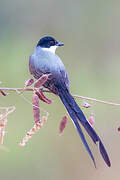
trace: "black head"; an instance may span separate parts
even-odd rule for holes
[[[60,42],[59,42],[54,39],[53,37],[47,36],[42,38],[41,38],[38,43],[37,46],[38,47],[39,46],[43,48],[50,48],[52,46],[62,46],[65,44]]]

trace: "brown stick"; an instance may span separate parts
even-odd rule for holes
[[[120,104],[118,103],[110,102],[97,99],[88,97],[81,96],[77,95],[73,95],[73,97],[82,99],[87,100],[94,102],[106,104],[114,106],[120,106]],[[34,91],[34,88],[12,88],[0,87],[0,90],[6,91],[21,92],[22,91],[23,92],[30,91]],[[44,90],[43,88],[43,92],[51,93],[52,92],[48,90]]]

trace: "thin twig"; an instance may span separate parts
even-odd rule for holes
[[[97,99],[88,97],[81,96],[77,95],[73,95],[73,97],[82,99],[87,100],[94,102],[106,104],[114,106],[120,106],[120,104],[118,103],[110,102]],[[0,90],[7,91],[23,92],[30,91],[34,91],[34,88],[12,88],[0,87]],[[43,88],[43,92],[51,93],[51,91],[44,89]]]
[[[4,114],[5,113],[1,114],[0,119],[0,121],[4,118],[8,116],[10,114],[15,111],[16,107],[15,109],[15,106],[12,106],[8,107],[0,107],[1,110],[5,110],[7,112]]]
[[[21,92],[30,91],[34,91],[34,88],[12,88],[0,87],[0,90],[9,91],[16,91],[14,92],[18,91],[20,92],[23,91]],[[45,89],[43,89],[43,92],[49,92],[50,94],[50,91]]]
[[[73,95],[73,97],[82,99],[96,102],[110,105],[116,106],[120,106],[120,104],[106,101],[100,100],[93,98],[86,97],[77,95]]]

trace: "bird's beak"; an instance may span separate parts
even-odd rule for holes
[[[60,46],[64,46],[64,43],[60,42],[56,42],[58,43],[55,45]]]

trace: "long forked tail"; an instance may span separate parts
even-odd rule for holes
[[[78,122],[79,121],[85,129],[89,135],[92,139],[94,143],[99,142],[99,149],[102,156],[107,165],[110,167],[111,165],[108,155],[102,142],[100,138],[95,131],[88,122],[85,117],[79,106],[77,104],[72,96],[69,92],[64,83],[60,83],[56,85],[56,86],[58,90],[59,96],[61,100],[66,108],[70,116],[73,121],[78,132],[85,147],[93,161],[96,168],[96,166],[95,161],[92,153],[88,145],[81,128]]]

